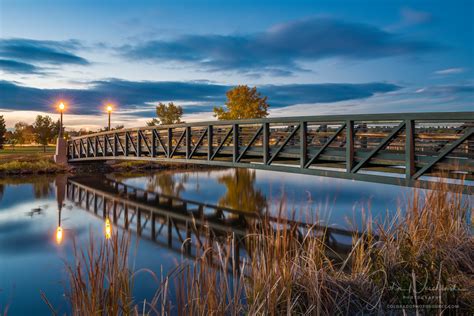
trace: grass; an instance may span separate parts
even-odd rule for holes
[[[423,192],[416,190],[405,209],[388,218],[382,223],[372,222],[370,216],[366,216],[366,228],[363,237],[354,236],[350,254],[341,261],[332,260],[328,254],[331,250],[324,241],[326,236],[309,227],[304,235],[297,233],[297,228],[283,219],[274,226],[265,218],[255,224],[244,240],[249,256],[240,266],[234,259],[233,244],[237,241],[229,235],[225,242],[207,244],[194,263],[183,263],[159,285],[154,300],[140,310],[130,292],[133,274],[127,262],[128,243],[115,246],[112,257],[106,251],[89,246],[88,255],[79,255],[80,264],[74,268],[68,267],[71,293],[68,297],[75,314],[105,314],[116,315],[129,313],[195,315],[283,315],[303,314],[310,315],[343,314],[473,314],[474,288],[474,240],[465,221],[471,207],[460,192],[449,192],[443,184],[436,184],[436,190]],[[172,279],[177,284],[174,295],[178,300],[172,303],[169,283]],[[447,306],[457,306],[453,310]]]
[[[20,146],[18,145],[13,147],[8,145],[4,145],[4,149],[0,149],[0,157],[3,155],[25,155],[34,154],[32,155],[40,154],[44,154],[43,147],[44,146]],[[55,147],[54,145],[50,145],[46,147],[46,154],[52,155],[55,151]]]
[[[36,174],[50,174],[64,172],[65,168],[54,163],[53,159],[53,155],[55,148],[54,146],[48,146],[44,154],[42,146],[16,146],[13,148],[6,146],[0,150],[0,175]]]
[[[66,171],[64,167],[56,164],[50,156],[34,154],[26,155],[13,156],[9,155],[5,156],[0,156],[0,174],[10,175],[25,174],[39,174],[48,173],[48,174],[61,172]]]

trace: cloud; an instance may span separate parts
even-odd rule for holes
[[[463,68],[446,68],[448,69],[444,69],[433,72],[438,75],[446,75],[459,74],[465,72],[465,69]]]
[[[0,59],[0,69],[1,71],[15,74],[37,74],[41,73],[41,72],[40,68],[28,63],[21,62],[13,60],[4,59]]]
[[[464,85],[439,85],[426,87],[416,90],[416,93],[419,93],[442,96],[449,96],[460,95],[458,96],[474,94],[474,84],[466,84]]]
[[[0,81],[0,109],[9,110],[28,110],[54,112],[53,104],[60,99],[69,100],[68,112],[76,114],[96,114],[102,111],[101,105],[106,100],[117,102],[120,112],[143,117],[148,117],[154,115],[154,109],[153,102],[166,101],[173,101],[183,104],[186,113],[194,113],[212,110],[213,106],[223,104],[225,100],[225,92],[233,87],[202,81],[179,82],[163,81],[128,81],[115,79],[90,82],[89,88],[81,89],[42,89],[23,86],[7,81]],[[398,90],[399,86],[388,83],[368,83],[364,84],[336,83],[331,84],[299,84],[277,85],[262,85],[257,87],[263,95],[268,95],[268,101],[272,108],[299,104],[318,103],[322,102],[326,103],[367,98],[378,93],[385,93]]]
[[[432,15],[428,12],[421,11],[406,7],[402,8],[400,13],[402,18],[402,22],[406,25],[413,25],[426,23],[431,21],[432,19]]]
[[[304,69],[300,67],[300,62],[313,61],[335,57],[354,59],[370,59],[403,55],[412,55],[437,50],[441,48],[439,44],[420,40],[411,40],[399,35],[385,31],[377,27],[368,24],[348,22],[330,18],[309,18],[277,25],[262,33],[239,35],[186,35],[167,40],[152,40],[139,43],[135,45],[129,44],[120,48],[124,55],[131,60],[142,60],[152,62],[170,62],[187,63],[209,71],[219,70],[252,73],[256,71],[273,73],[272,75],[287,75]]]
[[[0,56],[6,58],[24,62],[47,64],[54,65],[64,65],[68,64],[77,65],[88,65],[89,61],[73,53],[81,47],[79,42],[73,40],[65,41],[58,41],[38,40],[14,38],[15,39],[0,39]]]

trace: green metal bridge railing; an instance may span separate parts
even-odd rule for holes
[[[221,166],[270,170],[409,186],[425,186],[442,178],[454,186],[461,185],[470,191],[474,168],[474,112],[458,112],[454,113],[413,113],[288,117],[245,120],[198,122],[117,130],[75,137],[68,141],[68,163],[110,160],[147,160],[169,162],[191,163]]]

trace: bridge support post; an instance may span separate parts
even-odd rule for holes
[[[54,154],[54,159],[55,163],[60,164],[67,165],[68,161],[67,152],[67,142],[64,138],[60,137],[57,140],[56,149],[55,156]]]

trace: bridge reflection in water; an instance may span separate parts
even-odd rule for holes
[[[207,248],[219,245],[220,249],[226,252],[233,251],[235,261],[241,262],[249,253],[246,243],[245,236],[251,229],[262,222],[263,215],[256,212],[247,212],[216,205],[198,202],[178,197],[141,189],[108,178],[72,177],[67,180],[67,198],[77,206],[112,224],[113,226],[130,231],[141,238],[149,240],[161,246],[167,247],[174,251],[182,253],[190,258],[194,258]],[[265,222],[275,227],[292,227],[299,236],[305,236],[310,232],[324,236],[326,245],[330,251],[329,256],[342,257],[350,251],[351,247],[350,243],[351,237],[359,233],[339,228],[322,226],[265,215]],[[229,243],[229,238],[234,235],[234,243]]]

